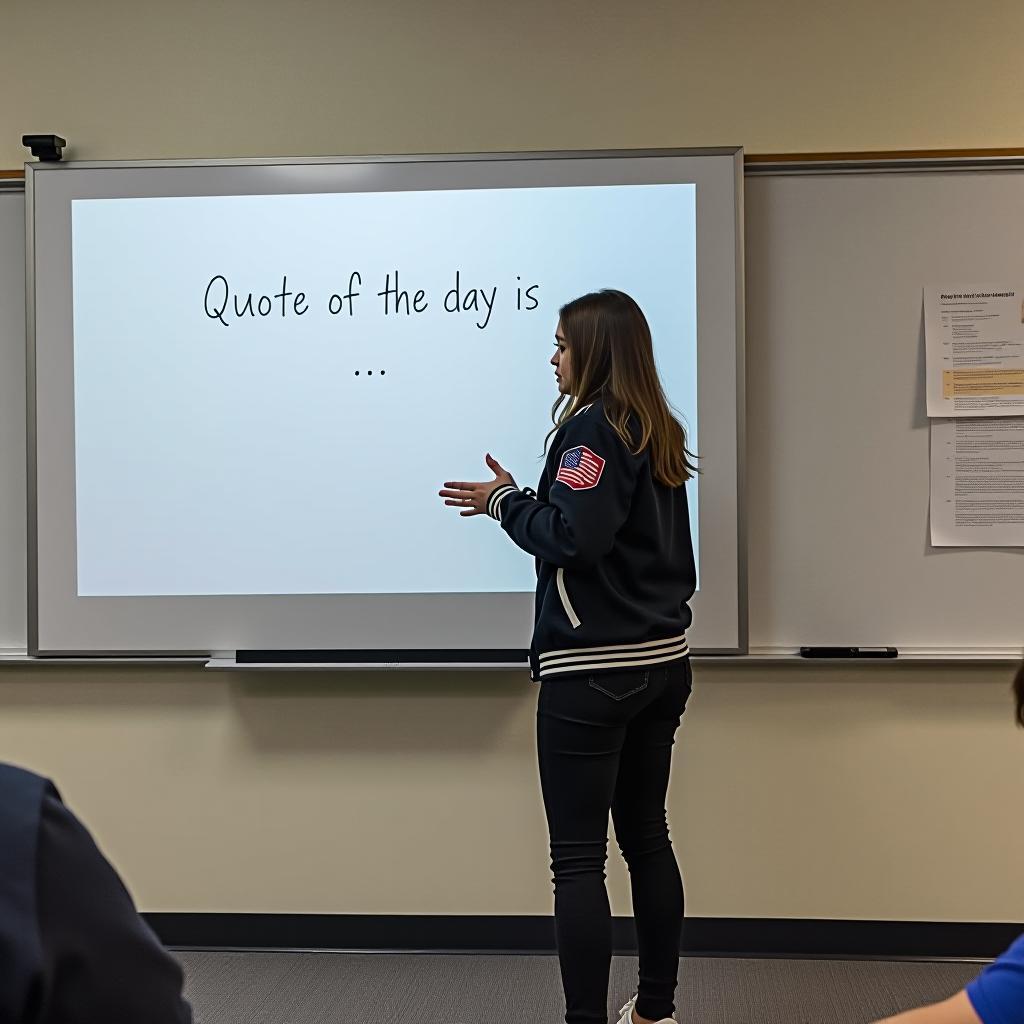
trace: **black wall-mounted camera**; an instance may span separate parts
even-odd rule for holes
[[[33,156],[44,162],[53,162],[60,161],[62,157],[62,150],[67,144],[65,140],[58,135],[48,134],[34,134],[22,136],[22,144],[30,149]]]

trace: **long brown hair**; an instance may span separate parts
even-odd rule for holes
[[[1018,669],[1013,685],[1013,688],[1016,700],[1015,717],[1017,724],[1024,728],[1024,661]]]
[[[607,289],[581,296],[563,306],[559,312],[562,331],[570,354],[570,376],[571,396],[560,395],[551,410],[554,426],[547,439],[575,413],[601,398],[606,419],[635,455],[649,448],[652,473],[656,481],[678,487],[697,473],[696,456],[688,450],[684,428],[673,415],[657,374],[650,329],[643,312],[631,297],[620,291]],[[629,423],[631,416],[639,430],[631,432]]]

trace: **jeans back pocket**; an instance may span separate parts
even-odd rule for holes
[[[588,686],[614,700],[621,701],[647,689],[650,681],[650,672],[646,670],[642,671],[634,670],[632,671],[615,671],[588,677]]]

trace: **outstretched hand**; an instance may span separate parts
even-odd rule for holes
[[[501,486],[509,485],[516,486],[513,477],[488,453],[485,457],[487,467],[495,474],[495,480],[488,482],[476,482],[454,481],[445,482],[444,487],[438,494],[445,499],[445,505],[460,508],[460,517],[472,516],[486,514],[488,500],[495,489]]]

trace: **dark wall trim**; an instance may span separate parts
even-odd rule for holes
[[[143,915],[166,945],[177,948],[279,949],[324,949],[482,953],[553,953],[555,949],[553,920],[540,916],[395,916],[288,914],[151,913]],[[1022,924],[902,922],[830,920],[687,918],[680,949],[683,954],[758,957],[841,957],[951,959],[993,959],[1024,930]],[[637,950],[633,918],[613,918],[613,940],[616,953],[631,954]]]

